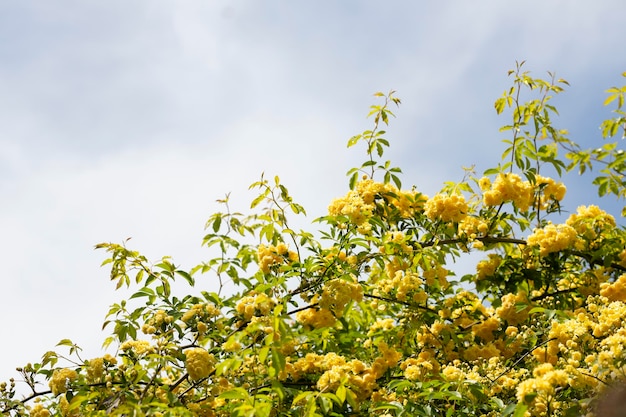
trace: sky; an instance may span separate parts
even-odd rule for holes
[[[598,126],[611,112],[602,106],[607,87],[624,84],[626,27],[622,24],[626,6],[623,0],[592,2],[572,0],[531,0],[520,3],[497,1],[345,1],[213,0],[59,1],[7,0],[0,3],[0,259],[3,269],[0,286],[4,336],[0,352],[0,381],[15,375],[14,367],[37,361],[61,339],[70,338],[84,349],[85,358],[97,356],[107,332],[100,329],[109,305],[124,297],[108,279],[109,270],[100,266],[107,254],[93,249],[98,242],[123,242],[154,260],[167,255],[186,270],[208,258],[208,251],[200,246],[209,214],[221,209],[216,201],[231,192],[232,208],[245,212],[253,195],[246,189],[264,173],[270,178],[277,174],[309,215],[296,224],[309,228],[311,220],[325,214],[329,202],[347,191],[346,171],[367,158],[362,148],[346,150],[347,139],[372,126],[365,117],[377,91],[395,90],[403,102],[387,130],[391,148],[385,156],[403,169],[402,182],[432,196],[447,181],[459,181],[463,175],[461,167],[475,165],[479,172],[498,163],[505,135],[497,130],[509,120],[496,115],[492,104],[512,83],[506,72],[520,60],[538,78],[551,71],[571,82],[567,92],[553,100],[561,112],[555,126],[569,129],[572,139],[592,148],[602,144]],[[571,176],[564,206],[572,210],[593,200],[595,192],[588,177]],[[216,283],[205,275],[197,286],[213,291]],[[610,199],[604,204],[617,215],[620,205]]]

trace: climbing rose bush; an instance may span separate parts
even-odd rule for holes
[[[420,183],[408,189],[402,186],[401,169],[382,159],[389,144],[384,130],[400,101],[393,92],[375,95],[381,102],[371,107],[372,128],[348,140],[348,147],[364,145],[366,161],[349,171],[347,192],[331,201],[327,212],[314,220],[314,231],[292,229],[294,217],[306,214],[277,176],[273,181],[263,177],[250,187],[258,192],[248,214],[232,211],[227,198],[219,201],[224,209],[209,216],[203,241],[213,255],[189,270],[180,269],[167,256],[153,263],[124,244],[98,243],[117,288],[132,287],[132,295],[109,308],[104,325],[111,333],[104,341],[105,355],[83,359],[79,346],[66,338],[39,360],[18,368],[19,377],[0,384],[0,412],[10,416],[382,416],[592,416],[605,395],[624,384],[626,357],[626,235],[621,217],[596,205],[567,206],[566,172],[594,173],[599,195],[626,196],[624,175],[626,156],[612,137],[626,131],[626,115],[623,110],[625,87],[609,89],[606,104],[617,103],[612,116],[600,125],[605,143],[586,151],[551,122],[557,111],[549,101],[567,86],[566,80],[533,78],[519,63],[510,73],[513,85],[495,103],[495,112],[512,117],[501,130],[506,136],[501,160],[480,175],[467,168],[462,182],[448,182],[431,198],[420,192]],[[455,263],[469,252],[483,254],[472,271],[458,271]]]

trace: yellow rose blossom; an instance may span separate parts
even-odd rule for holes
[[[105,364],[104,358],[100,357],[99,358],[95,358],[88,361],[88,365],[86,370],[87,372],[87,380],[91,382],[98,382],[102,378],[104,374]]]
[[[286,245],[282,242],[275,246],[272,245],[268,246],[261,244],[257,250],[257,255],[259,267],[263,273],[269,273],[273,266],[292,263],[298,261],[298,256],[296,252],[290,251]]]
[[[485,342],[489,342],[493,341],[494,337],[494,333],[501,326],[501,322],[498,316],[490,317],[472,326],[471,329],[473,334],[481,339]]]
[[[545,177],[538,175],[535,179],[535,185],[541,192],[540,200],[539,201],[541,209],[546,209],[551,201],[555,201],[559,202],[562,201],[566,193],[566,188],[564,184],[560,182],[556,182],[551,178]]]
[[[428,218],[432,220],[441,220],[445,222],[460,222],[467,216],[468,210],[468,206],[464,196],[460,194],[453,194],[449,195],[445,194],[437,194],[426,202],[425,209],[425,213]]]
[[[251,319],[255,316],[267,316],[272,310],[276,304],[275,300],[263,293],[258,294],[253,294],[248,296],[244,296],[236,305],[236,311],[247,320]]]
[[[387,207],[391,207],[395,208],[402,218],[410,218],[416,213],[422,213],[427,197],[415,191],[403,191],[391,184],[377,182],[371,179],[365,179],[356,183],[354,190],[349,191],[345,196],[333,200],[328,208],[329,215],[334,216],[346,216],[351,224],[356,225],[359,233],[364,234],[368,234],[372,228],[368,221],[373,215],[376,208],[376,200],[384,201]]]
[[[127,351],[131,350],[137,355],[141,355],[153,352],[153,348],[148,341],[142,340],[130,340],[132,341],[127,341],[121,344],[120,350]]]
[[[506,202],[512,202],[519,211],[527,211],[531,205],[533,200],[533,188],[529,182],[523,181],[517,174],[509,173],[504,174],[499,174],[489,190],[483,192],[483,203],[487,206],[498,206]]]
[[[533,233],[528,237],[527,242],[529,246],[540,246],[540,255],[545,256],[550,253],[562,251],[569,248],[575,248],[578,237],[575,229],[567,224],[554,225],[550,223],[543,228],[535,229]]]
[[[59,407],[61,411],[61,415],[64,417],[76,417],[80,416],[80,413],[79,409],[74,409],[70,410],[70,404],[67,399],[65,395],[61,395],[59,401]]]
[[[491,180],[487,177],[483,177],[479,179],[478,184],[481,191],[488,191],[491,187]]]
[[[573,227],[580,236],[588,240],[595,240],[605,231],[613,229],[616,225],[614,217],[593,204],[588,206],[579,206],[576,213],[571,214],[567,220],[566,224]]]
[[[615,282],[611,283],[604,283],[600,284],[600,295],[606,297],[611,301],[619,301],[626,302],[626,274],[622,274]]]
[[[327,309],[322,309],[311,308],[301,311],[296,314],[296,320],[303,325],[308,327],[317,328],[329,327],[333,326],[336,322],[336,318],[331,311]]]
[[[508,325],[515,326],[525,321],[528,316],[529,306],[521,309],[517,307],[520,304],[524,304],[528,303],[528,298],[526,294],[522,292],[515,294],[510,293],[503,296],[502,299],[502,303],[500,307],[496,308],[495,312],[502,320],[508,323]]]
[[[363,297],[363,289],[361,285],[352,278],[348,279],[335,278],[325,283],[323,287],[323,291],[319,303],[320,308],[332,311],[337,318],[343,317],[342,316],[346,305],[351,301],[361,301]]]
[[[418,354],[417,358],[409,358],[403,361],[400,365],[400,369],[403,370],[406,378],[413,381],[418,380],[425,380],[430,375],[437,373],[441,369],[439,362],[437,361],[433,352],[429,350],[424,350]]]
[[[51,416],[51,415],[50,411],[45,408],[44,407],[41,403],[36,403],[32,408],[29,413],[30,417],[47,417]]]
[[[477,273],[477,279],[480,280],[490,277],[494,275],[496,270],[502,261],[502,257],[497,254],[489,254],[487,260],[479,261],[476,267]]]
[[[71,369],[65,368],[60,369],[56,369],[53,373],[51,378],[49,382],[49,386],[54,396],[66,392],[69,384],[77,379],[78,375],[76,371]]]
[[[186,357],[185,366],[190,378],[193,380],[199,380],[208,377],[215,368],[214,367],[216,361],[215,357],[203,348],[190,348],[184,352]]]
[[[489,225],[485,220],[478,217],[471,216],[467,216],[458,224],[458,233],[467,237],[470,241],[474,239],[479,235],[483,235],[487,232]]]

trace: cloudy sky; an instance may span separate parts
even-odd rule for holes
[[[506,74],[520,59],[537,77],[549,70],[571,82],[571,89],[556,101],[562,115],[556,126],[569,128],[572,138],[593,147],[601,143],[597,125],[611,113],[601,105],[606,87],[623,84],[626,4],[622,1],[532,0],[521,3],[498,1],[296,1],[260,0],[162,1],[9,0],[0,2],[0,261],[3,267],[0,292],[4,328],[0,359],[0,381],[12,376],[15,366],[36,360],[62,338],[70,338],[86,349],[85,357],[95,356],[106,334],[99,330],[108,306],[122,296],[108,280],[108,270],[99,266],[106,254],[92,249],[100,241],[120,242],[132,236],[129,246],[154,259],[167,254],[187,269],[208,257],[200,244],[206,219],[218,207],[215,201],[231,191],[235,209],[245,210],[250,197],[246,187],[263,173],[280,176],[312,219],[324,214],[328,202],[346,191],[345,171],[364,160],[364,153],[345,149],[347,138],[371,126],[365,117],[374,92],[396,89],[403,102],[389,131],[390,159],[404,170],[403,182],[432,196],[446,180],[459,180],[463,174],[460,167],[476,164],[479,171],[497,163],[501,151],[499,127],[509,121],[494,114],[493,101],[511,84]],[[594,194],[587,178],[573,177],[565,206],[573,209]],[[212,290],[214,285],[208,277],[199,285]]]

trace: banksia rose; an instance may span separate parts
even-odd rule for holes
[[[192,348],[185,351],[186,359],[185,365],[189,375],[192,380],[199,380],[208,377],[214,369],[215,361],[215,357],[202,348]]]
[[[49,383],[49,386],[54,396],[67,391],[67,385],[72,381],[76,380],[78,376],[75,370],[64,368],[62,369],[58,369],[53,372],[52,377]]]

